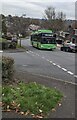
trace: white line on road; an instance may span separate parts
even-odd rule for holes
[[[74,77],[77,78],[77,75],[74,75],[74,73],[70,71],[68,71],[66,68],[62,68],[60,65],[58,65],[52,61],[49,60],[49,59],[46,59],[43,55],[41,58],[45,59],[47,61],[51,63],[55,66],[56,66],[71,75],[73,75]],[[31,54],[33,56],[37,55],[37,56],[41,56],[35,52],[32,51],[30,51],[29,52],[27,51],[27,53]],[[22,65],[25,66],[25,65]],[[32,53],[32,54],[31,54]]]
[[[70,71],[67,71],[68,74],[73,75],[75,74]]]
[[[34,52],[29,50],[29,52],[33,53]]]
[[[29,51],[29,52],[38,56],[41,56],[35,52],[31,51]]]
[[[75,78],[77,78],[77,75],[74,75]]]
[[[59,65],[56,66],[59,68],[61,68],[61,66]]]
[[[67,71],[67,69],[63,68],[62,69],[63,71]]]
[[[0,53],[4,52],[0,50]]]
[[[27,65],[21,65],[24,67],[29,66]]]
[[[51,63],[54,65],[56,65],[56,63]]]
[[[70,84],[75,85],[77,85],[77,83],[72,82],[63,80],[61,79],[59,79],[52,77],[39,74],[34,74],[32,75],[37,75],[38,76],[47,78],[56,80],[57,81],[58,81]]]
[[[46,58],[42,56],[43,60],[44,59]]]
[[[48,61],[51,63],[52,63],[52,61]]]
[[[28,52],[27,50],[27,53],[33,56],[35,56],[32,52],[32,55],[30,51]]]
[[[25,53],[30,53],[28,51]]]
[[[50,60],[46,59],[46,61],[50,62]]]

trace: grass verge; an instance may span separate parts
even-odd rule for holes
[[[16,110],[17,112],[21,112],[21,113],[26,115],[27,113],[31,115],[37,115],[46,116],[52,109],[56,107],[56,106],[61,100],[63,95],[62,94],[62,93],[55,89],[46,87],[42,85],[38,84],[35,82],[30,83],[26,84],[22,82],[18,83],[17,85],[13,86],[11,85],[3,86],[2,92],[2,96],[3,108],[5,110],[9,109],[12,110]]]
[[[6,42],[6,39],[2,38],[0,38],[0,42]]]
[[[17,48],[26,49],[27,50],[25,46],[20,46],[18,43],[16,47]]]

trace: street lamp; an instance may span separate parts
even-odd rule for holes
[[[20,40],[19,42],[20,48],[21,46],[21,39],[22,35],[20,33],[19,35]]]

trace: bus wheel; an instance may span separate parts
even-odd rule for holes
[[[37,43],[37,47],[39,50],[39,45]]]
[[[33,42],[31,43],[32,45],[33,47]]]

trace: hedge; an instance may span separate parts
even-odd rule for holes
[[[2,49],[2,50],[11,48],[12,49],[16,49],[17,43],[16,42],[8,41],[3,41],[1,42],[0,40],[0,49]]]
[[[0,49],[3,49],[1,50],[6,49],[8,48],[8,43],[6,39],[0,38]]]
[[[10,57],[8,57],[2,56],[2,82],[9,82],[13,80],[14,70],[13,66],[14,62],[14,59]]]
[[[2,44],[2,50],[7,49],[8,49],[8,42],[7,41],[3,41]]]

